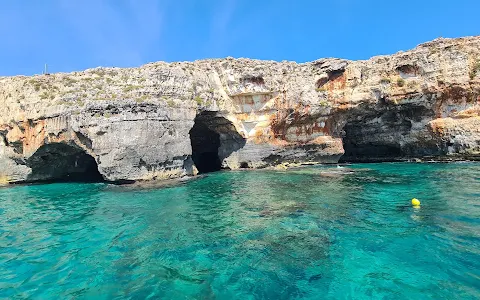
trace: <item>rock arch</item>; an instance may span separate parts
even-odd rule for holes
[[[98,169],[97,161],[83,149],[78,146],[64,143],[50,143],[42,146],[30,157],[26,161],[27,166],[31,168],[31,172],[28,176],[26,181],[31,182],[35,181],[48,182],[100,182],[104,180]]]
[[[194,125],[189,133],[192,147],[192,159],[199,173],[206,173],[220,170],[224,166],[224,159],[228,157],[234,152],[244,147],[246,142],[245,138],[237,132],[234,125],[230,121],[214,112],[209,111],[205,111],[198,114],[194,121]]]

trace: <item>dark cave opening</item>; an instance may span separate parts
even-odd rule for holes
[[[27,181],[54,182],[100,182],[105,181],[98,170],[98,166],[94,158],[88,154],[82,149],[76,146],[69,145],[62,143],[53,143],[41,146],[27,161],[27,165],[32,169],[32,173],[28,177]]]
[[[441,149],[439,149],[435,140],[429,140],[427,136],[420,140],[415,140],[415,134],[419,136],[420,132],[424,136],[429,133],[419,128],[419,124],[424,124],[430,119],[435,117],[434,111],[428,107],[405,104],[406,105],[389,105],[384,100],[376,106],[374,110],[364,107],[365,111],[359,120],[358,115],[349,119],[343,128],[343,137],[342,137],[345,154],[341,157],[340,162],[369,162],[402,161],[414,157],[418,157],[442,155]],[[418,126],[415,130],[414,125]]]
[[[245,140],[236,130],[233,124],[228,120],[222,116],[218,116],[216,112],[204,111],[197,115],[194,121],[194,125],[189,133],[192,147],[192,159],[200,174],[212,172],[221,170],[223,160],[245,145]]]
[[[340,162],[377,162],[396,161],[402,156],[402,152],[399,146],[395,145],[389,145],[372,142],[358,144],[354,142],[344,139],[344,148],[345,154],[341,157]]]
[[[220,137],[219,133],[209,127],[209,121],[213,118],[212,114],[203,113],[196,116],[194,125],[189,133],[190,135],[192,150],[192,159],[200,174],[217,171],[221,170],[221,163],[218,151],[220,144]]]
[[[372,162],[397,161],[402,159],[405,155],[399,143],[399,140],[394,137],[398,134],[405,135],[409,133],[411,128],[411,123],[403,119],[388,120],[384,118],[382,124],[374,123],[366,124],[362,122],[351,122],[346,124],[344,128],[343,145],[345,153],[341,158],[339,162]]]
[[[195,155],[192,155],[192,158],[200,174],[205,173],[213,172],[221,170],[221,163],[217,152],[203,152]]]

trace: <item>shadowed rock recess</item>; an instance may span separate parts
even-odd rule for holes
[[[0,77],[0,183],[73,180],[118,182],[173,178],[224,169],[261,168],[289,163],[336,163],[340,161],[391,161],[415,158],[454,159],[478,159],[480,155],[480,36],[455,39],[438,39],[421,45],[410,51],[358,61],[329,58],[306,63],[264,61],[232,58],[173,63],[157,62],[137,68],[97,68],[79,72],[45,75]]]
[[[26,161],[27,166],[31,168],[31,172],[25,181],[66,181],[95,182],[104,181],[98,170],[95,160],[92,156],[86,154],[84,150],[75,146],[71,146],[63,143],[51,143],[42,146],[30,157]]]

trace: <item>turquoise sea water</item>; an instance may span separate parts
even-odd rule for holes
[[[0,189],[0,298],[13,299],[346,299],[480,299],[480,163],[431,164],[384,163],[380,164],[360,164],[343,167],[314,167],[285,171],[236,171],[212,173],[203,178],[172,187],[154,189],[102,184],[59,184],[18,186]],[[423,204],[419,210],[410,206],[411,197],[419,198]]]

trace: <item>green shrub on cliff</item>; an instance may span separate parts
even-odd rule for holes
[[[142,95],[142,96],[135,99],[136,102],[141,103],[148,99],[148,96],[146,95]]]
[[[391,80],[390,79],[385,77],[386,78],[382,78],[380,81],[381,84],[390,84],[391,82]]]
[[[96,70],[92,71],[92,73],[98,75],[99,77],[103,77],[105,74],[106,73],[105,70],[101,69]]]
[[[141,86],[129,85],[127,85],[123,90],[123,92],[127,93],[128,92],[133,91],[133,90],[141,88]]]
[[[62,80],[64,81],[64,85],[68,87],[70,87],[74,85],[77,81],[78,80],[68,77],[66,77]]]
[[[28,83],[33,85],[34,89],[36,92],[41,91],[39,90],[43,87],[41,82],[38,81],[34,79],[32,79],[28,81]]]
[[[49,94],[45,91],[38,97],[41,97],[39,98],[43,100],[49,98]]]
[[[410,88],[416,88],[418,84],[419,83],[415,81],[412,81],[408,82],[407,86]]]
[[[474,65],[471,71],[470,70],[469,78],[473,80],[480,71],[480,61],[477,61]]]
[[[405,85],[405,80],[402,78],[398,78],[397,81],[397,86],[402,87]]]
[[[197,96],[194,98],[194,101],[198,104],[196,105],[201,105],[205,102],[204,101],[201,97]]]
[[[329,105],[328,101],[324,100],[323,100],[319,102],[320,106],[325,107],[329,106]]]

